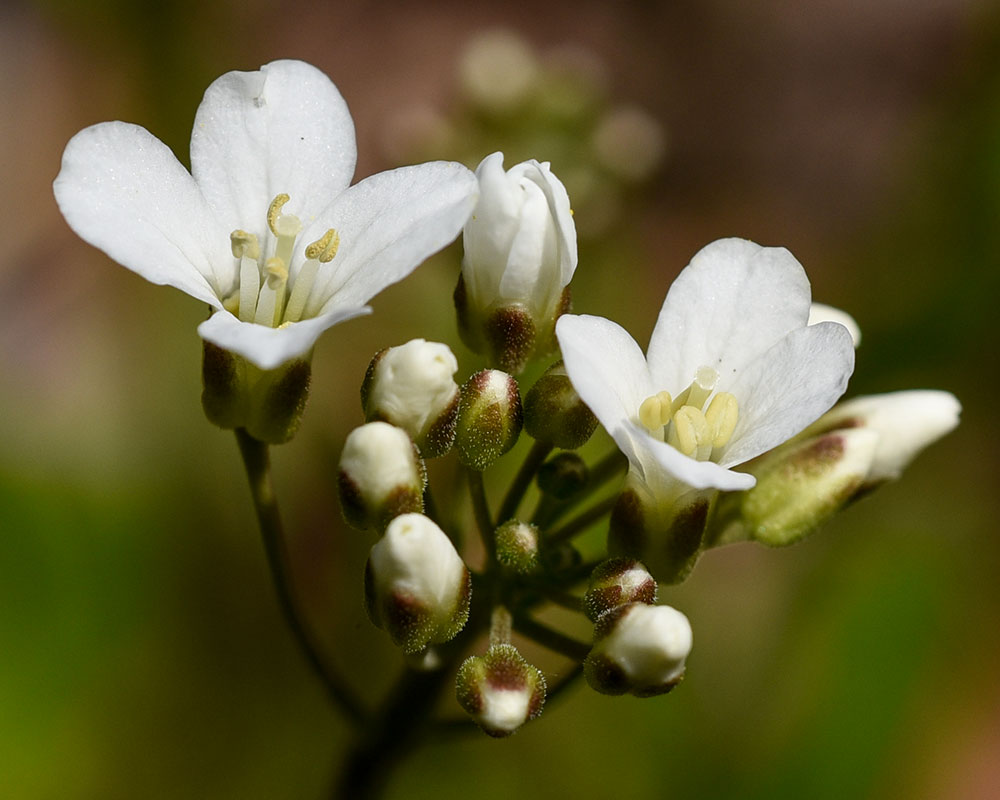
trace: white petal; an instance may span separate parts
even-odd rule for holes
[[[499,298],[520,301],[530,300],[537,301],[537,310],[544,310],[549,300],[550,286],[557,283],[559,275],[548,267],[555,266],[556,244],[555,230],[544,193],[534,184],[530,182],[519,190],[524,195],[519,225],[511,242],[506,264],[499,286]]]
[[[861,331],[856,321],[847,313],[834,307],[824,304],[812,302],[807,324],[811,325],[826,321],[834,322],[844,325],[851,334],[855,349],[861,344]]]
[[[216,312],[198,327],[198,333],[202,338],[243,357],[264,370],[274,369],[291,359],[307,355],[320,335],[333,325],[370,312],[368,307],[343,308],[325,315],[290,324],[286,327],[274,328],[242,321],[225,310]]]
[[[661,389],[675,393],[688,386],[700,366],[709,366],[720,372],[719,388],[726,390],[742,366],[769,348],[789,332],[806,324],[810,305],[810,286],[804,271],[796,259],[784,248],[766,248],[743,239],[722,239],[708,245],[698,252],[670,288],[652,335],[648,352],[650,371]]]
[[[794,331],[744,368],[730,389],[739,402],[739,419],[730,444],[723,453],[720,462],[724,467],[740,464],[780,444],[798,433],[828,410],[844,392],[854,367],[854,349],[850,334],[842,324],[824,322]]]
[[[222,231],[192,178],[167,147],[142,127],[121,122],[106,122],[85,129],[72,138],[64,151],[62,168],[53,185],[56,200],[70,227],[83,239],[105,252],[114,260],[153,283],[170,285],[216,307],[235,284],[235,263],[229,245],[228,232]]]
[[[556,332],[568,376],[576,391],[608,432],[615,436],[615,432],[626,422],[637,416],[640,404],[653,392],[643,352],[629,334],[614,322],[601,317],[586,315],[562,315],[556,325]]]
[[[305,225],[350,183],[356,163],[356,146],[353,122],[340,92],[324,73],[301,61],[275,61],[254,72],[229,72],[209,85],[195,119],[191,144],[192,172],[208,200],[231,231],[238,228],[264,235],[266,210],[276,194],[287,193],[291,198],[284,212],[298,215]]]
[[[340,236],[338,255],[328,264],[322,265],[306,312],[309,316],[320,310],[360,306],[388,286],[402,279],[427,258],[454,240],[467,220],[476,201],[477,183],[472,172],[457,162],[431,162],[376,174],[351,187],[339,196],[314,224],[299,237],[298,251],[332,226]]]
[[[503,152],[496,152],[484,158],[475,171],[479,189],[478,201],[463,230],[463,274],[467,291],[476,304],[485,305],[493,302],[499,294],[501,280],[506,269],[509,249],[520,224],[520,212],[524,194],[517,182],[503,170]]]
[[[578,255],[576,230],[569,197],[564,185],[552,172],[548,162],[540,163],[534,160],[513,167],[511,173],[518,171],[538,185],[546,196],[548,206],[553,218],[559,243],[560,261],[560,285],[564,287],[570,282],[577,265]]]
[[[714,488],[727,491],[745,490],[753,487],[757,481],[752,475],[733,471],[710,461],[698,461],[683,454],[672,446],[651,436],[637,424],[629,422],[612,435],[633,466],[638,468],[644,481],[654,496],[661,497],[677,492],[674,482],[679,481],[687,486],[697,489]]]

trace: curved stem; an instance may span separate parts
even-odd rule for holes
[[[554,447],[553,443],[539,441],[535,441],[510,487],[504,499],[498,514],[498,523],[502,524],[515,516],[519,505],[536,474],[548,455]]]
[[[580,662],[585,658],[591,649],[590,645],[568,636],[526,615],[519,615],[514,617],[514,630],[538,643],[575,661]]]
[[[589,475],[585,486],[577,493],[565,501],[556,501],[543,495],[535,512],[532,522],[540,527],[545,527],[554,523],[584,500],[591,497],[607,483],[617,477],[628,465],[627,459],[616,449],[603,458],[589,470]]]
[[[496,555],[495,527],[489,510],[482,473],[470,468],[466,470],[467,474],[470,493],[475,520],[489,560],[487,570],[494,564]]]
[[[274,586],[285,621],[314,673],[324,686],[332,702],[356,725],[365,720],[365,710],[341,677],[323,658],[315,638],[307,626],[293,588],[290,561],[270,471],[270,465],[267,445],[251,436],[243,429],[236,429],[236,437],[247,474],[251,493]]]

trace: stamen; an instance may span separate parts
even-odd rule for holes
[[[641,424],[653,433],[659,433],[664,425],[670,421],[671,415],[671,396],[667,391],[662,391],[649,397],[640,405],[638,416]]]
[[[314,258],[310,258],[303,264],[296,277],[284,314],[284,322],[298,322],[301,317],[315,281],[320,262]],[[307,247],[307,255],[309,251]]]
[[[244,255],[241,259],[240,268],[239,317],[241,321],[248,322],[254,321],[260,287],[260,275],[258,263],[254,258]]]
[[[705,413],[705,417],[712,432],[712,442],[713,448],[721,448],[728,443],[735,429],[738,419],[738,403],[735,397],[727,392],[719,392],[712,400]]]
[[[276,236],[279,235],[276,225],[282,208],[289,200],[290,196],[285,193],[280,193],[272,200],[267,213],[267,223],[270,229]]]
[[[305,255],[307,259],[315,259],[322,263],[328,263],[334,258],[339,248],[340,240],[339,234],[336,230],[331,228],[318,240],[307,246],[305,250]]]
[[[223,308],[236,316],[240,306],[240,292],[234,292],[223,300]]]
[[[688,457],[698,457],[702,449],[706,450],[705,459],[710,452],[711,444],[710,431],[704,415],[700,410],[689,406],[684,406],[674,415],[668,430],[667,443]]]
[[[236,258],[240,258],[247,257],[255,260],[259,258],[260,252],[258,239],[256,235],[240,229],[236,229],[230,234],[232,254]]]

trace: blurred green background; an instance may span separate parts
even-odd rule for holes
[[[1000,256],[1000,8],[973,0],[551,3],[261,2],[13,0],[0,7],[0,135],[6,246],[0,264],[0,798],[312,798],[320,796],[350,735],[310,676],[277,614],[233,437],[207,424],[199,410],[200,304],[173,290],[149,285],[78,240],[61,221],[50,191],[65,142],[83,126],[112,118],[142,123],[186,160],[191,121],[202,91],[215,76],[283,57],[303,58],[325,70],[342,89],[358,126],[360,176],[409,161],[442,156],[474,164],[493,150],[550,161],[570,189],[581,239],[574,308],[618,319],[644,343],[669,283],[699,246],[732,234],[791,249],[810,273],[816,298],[851,311],[865,331],[851,394],[926,387],[952,390],[965,405],[961,427],[918,459],[903,479],[847,510],[820,534],[787,551],[739,545],[706,555],[688,582],[662,596],[690,616],[696,639],[684,685],[659,700],[611,699],[576,686],[510,741],[476,735],[424,748],[395,776],[392,798],[518,797],[977,798],[1000,796],[998,449],[995,312]],[[450,298],[460,256],[454,248],[375,300],[376,314],[329,331],[316,350],[313,395],[299,438],[275,452],[275,469],[302,592],[322,639],[368,700],[381,696],[400,662],[385,635],[369,626],[361,604],[361,570],[371,541],[341,524],[330,473],[345,435],[361,418],[356,389],[374,351],[418,336],[456,341]],[[504,64],[503,79],[481,81],[493,58]],[[466,375],[477,361],[455,343]]]

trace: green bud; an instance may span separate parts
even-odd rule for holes
[[[203,384],[202,403],[207,419],[223,429],[245,428],[249,434],[260,441],[272,444],[282,444],[293,438],[299,426],[309,395],[311,368],[307,359],[294,359],[273,370],[262,370],[242,357],[204,340],[202,374]]]
[[[597,419],[580,398],[570,381],[562,361],[558,361],[539,378],[526,395],[524,403],[524,419],[526,431],[535,439],[551,443],[563,449],[576,449],[587,442],[597,426]]]
[[[483,471],[514,446],[522,428],[522,411],[517,382],[511,375],[495,370],[483,370],[469,378],[462,388],[456,432],[456,443],[460,461],[466,466],[479,471]]]
[[[864,484],[878,444],[878,433],[864,428],[852,428],[818,436],[764,458],[750,470],[757,476],[757,484],[742,495],[740,514],[746,537],[770,546],[784,546],[798,541],[816,529],[855,495]]]
[[[423,492],[426,482],[426,472],[418,451],[404,430],[382,422],[371,422],[353,430],[346,439],[340,462],[338,485],[342,510],[346,521],[353,527],[363,530],[371,529],[382,532],[393,518],[405,513],[423,511]]]
[[[460,666],[456,679],[456,694],[459,704],[488,735],[499,738],[512,734],[522,725],[540,715],[545,701],[546,687],[544,676],[537,668],[527,663],[514,646],[506,643],[492,644],[484,655],[470,657]]]
[[[564,500],[576,495],[586,486],[589,476],[589,470],[585,462],[577,454],[568,452],[558,454],[545,462],[539,470],[537,478],[538,486],[542,492],[558,500]]]
[[[497,560],[503,567],[516,574],[527,575],[539,569],[539,534],[536,526],[514,519],[505,523],[498,528],[495,535]]]
[[[656,581],[640,562],[629,558],[614,558],[605,561],[596,567],[591,576],[588,590],[583,599],[583,607],[589,619],[596,622],[601,616],[609,611],[634,602],[651,604],[655,602],[657,593]]]

